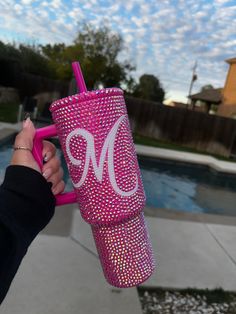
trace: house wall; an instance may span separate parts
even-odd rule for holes
[[[235,119],[236,115],[236,104],[234,105],[226,105],[222,104],[218,107],[217,114],[218,115],[225,117],[230,117]]]
[[[224,105],[236,105],[236,58],[231,61],[228,61],[230,65],[226,80],[225,85],[223,91],[223,97]]]
[[[229,68],[223,91],[223,102],[219,107],[217,114],[222,116],[229,117],[235,117],[236,115],[236,58],[227,61],[229,64]]]

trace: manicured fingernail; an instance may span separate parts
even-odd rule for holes
[[[30,113],[28,112],[26,112],[24,116],[24,120],[27,120],[27,118],[30,118]]]
[[[51,170],[49,169],[48,169],[44,171],[43,174],[44,178],[47,179],[48,179],[51,174]]]
[[[43,159],[44,162],[46,162],[50,160],[52,156],[52,154],[49,150],[49,152],[45,153]]]
[[[23,121],[23,128],[28,127],[31,121],[30,117],[27,117],[27,119]]]
[[[47,155],[48,154],[45,154],[43,160],[45,162],[47,162],[49,158]]]

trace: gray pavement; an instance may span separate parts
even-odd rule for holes
[[[2,131],[4,129],[10,129],[15,131],[19,131],[21,129],[22,123],[22,122],[17,123],[13,124],[12,123],[0,122],[0,131]]]
[[[141,311],[136,289],[120,290],[114,289],[106,284],[103,278],[98,260],[88,252],[68,238],[41,235],[34,243],[30,249],[15,279],[8,296],[1,309],[1,314],[55,314],[87,314],[107,314],[134,313],[141,314]]]
[[[106,283],[102,273],[89,226],[81,219],[80,214],[75,205],[57,208],[54,218],[33,243],[23,261],[6,299],[1,307],[1,314],[60,314],[64,313],[99,314],[141,314],[141,310],[136,289],[119,289],[113,288]],[[197,221],[188,218],[186,214],[178,214],[178,220],[175,219],[177,214],[170,213],[166,216],[159,210],[154,216],[152,208],[152,217],[146,217],[158,266],[154,274],[143,286],[177,288],[215,288],[220,287],[226,290],[236,290],[236,236],[235,219],[223,218],[224,224],[220,224],[221,218],[214,219],[204,218],[204,214],[198,216]],[[224,164],[220,163],[221,169],[235,169],[235,164],[231,163]],[[164,150],[154,150],[150,149],[151,155],[162,154],[164,157]],[[194,157],[186,153],[182,157],[187,161]],[[172,151],[167,153],[166,157],[175,155]],[[145,211],[150,214],[150,208]],[[201,160],[201,154],[197,158]],[[147,147],[144,154],[148,152]],[[160,218],[157,213],[161,213]]]
[[[88,314],[124,314],[141,314],[141,309],[136,289],[121,289],[113,288],[107,284],[103,276],[90,228],[82,219],[78,210],[75,205],[69,205],[57,209],[52,221],[33,243],[21,266],[7,297],[1,308],[1,314],[37,314],[45,313],[60,314],[64,313],[71,314],[79,313]],[[236,234],[236,228],[233,226],[176,220],[155,217],[146,217],[158,266],[151,278],[141,286],[148,287],[187,288],[207,288],[211,289],[220,287],[226,290],[236,291],[236,250],[235,246]]]
[[[210,224],[202,222],[194,222],[177,220],[165,219],[157,217],[146,217],[156,260],[158,265],[154,274],[141,286],[152,287],[183,288],[189,287],[203,289],[207,288],[212,289],[220,287],[226,290],[230,290],[236,291],[236,248],[235,244],[236,238],[236,227],[226,225]],[[96,250],[89,226],[82,221],[79,211],[75,211],[72,230],[72,238],[96,255]]]
[[[144,286],[178,288],[189,288],[212,289],[221,287],[226,290],[232,291],[236,291],[236,250],[235,246],[236,236],[236,230],[235,226],[207,224],[198,222],[176,221],[167,219],[155,218],[147,218],[148,224],[156,258],[159,265],[152,277],[142,285]]]
[[[17,123],[15,124],[0,122],[0,145],[2,145],[7,142],[12,138],[13,138],[16,133],[17,132],[19,131],[21,127],[21,123]]]
[[[141,314],[141,308],[136,289],[120,289],[114,288],[107,284],[103,276],[99,260],[96,255],[92,254],[87,248],[75,241],[65,235],[68,225],[68,220],[64,225],[58,222],[62,219],[62,216],[66,217],[68,210],[71,211],[71,206],[64,206],[64,208],[57,208],[57,212],[53,220],[37,239],[33,243],[24,259],[7,296],[1,307],[1,314],[91,314]],[[88,236],[91,236],[90,227],[84,224],[87,228]],[[61,224],[61,233],[57,223]],[[76,216],[80,213],[76,209]],[[83,237],[87,237],[84,233]],[[80,233],[82,237],[81,229]]]

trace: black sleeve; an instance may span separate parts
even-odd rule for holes
[[[51,191],[50,186],[40,173],[30,168],[22,166],[9,166],[6,171],[5,178],[3,183],[0,188],[0,305],[4,298],[23,258],[27,251],[29,245],[40,231],[45,227],[52,217],[54,213],[55,203],[55,199]]]

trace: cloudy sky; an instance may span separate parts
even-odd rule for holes
[[[193,92],[198,91],[204,84],[211,84],[215,87],[223,87],[228,67],[224,60],[228,58],[236,57],[236,0],[119,0],[115,1],[109,0],[28,0],[0,0],[0,40],[9,42],[48,43],[64,42],[68,43],[72,42],[78,29],[78,22],[91,22],[96,28],[105,20],[111,29],[122,34],[125,42],[125,51],[121,57],[132,61],[136,66],[135,78],[144,73],[153,74],[159,77],[167,93],[166,97],[182,101],[188,93],[192,70],[196,60],[198,65],[196,70],[198,78],[194,86]]]

